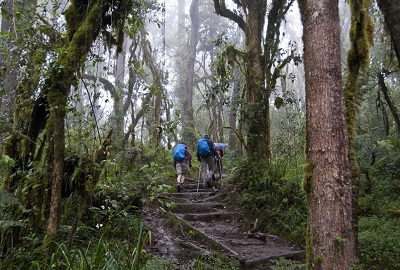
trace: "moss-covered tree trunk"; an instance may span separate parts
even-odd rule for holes
[[[219,0],[213,0],[215,9],[218,14],[227,18],[235,22],[245,33],[245,56],[243,60],[245,64],[245,104],[243,104],[243,124],[243,128],[247,137],[246,150],[249,157],[255,160],[270,160],[271,156],[269,101],[271,93],[275,89],[276,82],[280,75],[280,70],[290,61],[294,59],[293,50],[283,62],[277,63],[277,55],[280,55],[279,47],[280,39],[280,27],[285,16],[292,4],[294,0],[282,0],[272,1],[271,5],[267,5],[267,0],[259,0],[255,1],[251,0],[237,1],[238,5],[246,15],[245,20],[229,9],[225,5],[225,1]],[[266,26],[266,38],[264,41],[263,32]],[[265,17],[268,10],[268,21],[265,23]]]
[[[247,131],[247,150],[250,157],[257,159],[270,159],[269,138],[269,96],[265,91],[265,64],[263,59],[261,46],[262,42],[262,34],[264,25],[266,9],[266,1],[249,1],[247,8],[249,13],[248,20],[245,28],[246,40],[246,50],[248,54],[246,64],[246,98],[247,104],[245,108],[244,117],[245,122],[244,124]]]
[[[12,118],[12,112],[13,108],[12,105],[15,101],[15,91],[9,91],[15,89],[17,78],[17,73],[15,69],[7,59],[5,52],[0,52],[0,64],[2,68],[0,74],[2,80],[0,84],[0,89],[2,89],[2,93],[0,96],[0,116],[5,120]],[[3,15],[0,22],[2,32],[14,31],[14,26],[11,22],[11,18]],[[10,14],[12,14],[13,5],[13,1],[5,1],[2,8]],[[3,123],[1,130],[0,129],[1,133],[5,132],[6,130]]]
[[[400,137],[400,116],[398,111],[389,94],[389,90],[385,82],[385,78],[387,74],[386,75],[384,71],[378,73],[378,83],[380,91],[383,95],[385,101],[392,115],[394,123],[395,123],[397,136]]]
[[[300,2],[300,8],[303,25],[304,57],[304,62],[306,78],[306,145],[307,165],[304,186],[307,194],[308,212],[307,259],[308,269],[336,269],[341,270],[350,269],[356,259],[355,242],[352,219],[352,186],[349,153],[349,144],[345,114],[346,114],[342,81],[338,3],[334,0],[307,0]]]
[[[193,100],[195,72],[195,65],[197,49],[199,30],[200,21],[199,16],[199,0],[191,0],[190,11],[191,32],[188,47],[188,55],[187,64],[185,90],[183,102],[182,126],[183,134],[183,140],[190,145],[195,145],[197,139],[196,139],[194,119]]]
[[[48,146],[51,152],[49,156],[53,158],[52,163],[49,159],[49,166],[52,171],[50,177],[51,184],[49,189],[51,190],[49,215],[47,227],[47,231],[45,244],[51,243],[56,237],[60,227],[61,213],[61,196],[62,184],[64,173],[64,160],[65,138],[64,128],[65,108],[68,95],[60,93],[56,98],[60,100],[53,103],[59,103],[60,107],[54,107],[54,109],[51,114],[46,127],[48,135]],[[52,246],[49,251],[52,252],[55,246]],[[64,108],[60,106],[64,104]]]
[[[400,66],[400,26],[399,5],[398,7],[399,2],[395,0],[377,0],[378,5],[384,17],[384,20],[389,31],[390,36],[393,43],[399,66]]]
[[[238,142],[238,140],[235,131],[237,128],[237,116],[239,112],[238,112],[241,87],[242,80],[239,78],[242,78],[238,68],[235,68],[234,73],[234,77],[239,79],[236,79],[238,80],[234,82],[231,99],[231,104],[229,114],[229,125],[231,129],[229,131],[229,147],[234,150],[240,152],[242,148],[241,147]]]
[[[156,150],[161,144],[161,139],[163,130],[161,123],[161,111],[162,103],[164,95],[163,82],[162,74],[157,65],[151,53],[152,49],[147,39],[144,27],[141,31],[141,42],[143,54],[143,59],[146,64],[149,68],[151,72],[153,83],[151,91],[153,94],[153,103],[151,107],[154,108],[151,114],[153,119],[151,120],[152,125],[149,132],[151,144],[152,144]]]
[[[114,21],[124,25],[124,19],[132,7],[132,2],[128,0],[114,1],[104,1],[94,0],[89,2],[85,1],[73,1],[65,13],[67,24],[67,39],[62,47],[57,49],[58,55],[50,66],[38,97],[31,107],[26,107],[22,110],[16,110],[15,115],[16,122],[15,131],[9,138],[4,147],[5,153],[17,160],[16,165],[10,172],[9,177],[3,182],[3,187],[20,195],[26,206],[37,210],[36,216],[42,216],[47,222],[47,228],[44,242],[45,246],[55,240],[60,226],[61,214],[61,187],[64,176],[65,126],[64,126],[67,102],[71,87],[77,83],[76,74],[83,64],[94,42],[98,37],[101,29],[109,29]],[[22,90],[27,89],[33,85],[21,85],[17,88]],[[41,228],[43,224],[34,222],[37,227]],[[20,115],[25,109],[28,113]],[[26,98],[31,100],[32,95]],[[40,58],[46,59],[45,55]]]
[[[82,19],[79,24],[69,29],[71,40],[67,44],[54,65],[46,82],[45,89],[48,94],[48,103],[50,110],[50,116],[46,127],[48,136],[47,148],[51,149],[47,158],[47,162],[51,169],[50,179],[51,185],[50,207],[45,244],[51,243],[56,237],[60,226],[61,202],[61,191],[62,181],[64,174],[64,161],[65,139],[64,130],[65,112],[67,104],[67,100],[71,87],[76,81],[75,73],[92,46],[93,41],[97,38],[101,25],[99,18],[104,8],[100,1],[93,1],[86,12],[80,14],[77,6],[71,5],[67,11],[67,22],[71,23],[71,18],[81,17]]]
[[[358,103],[360,99],[358,88],[359,88],[359,77],[363,71],[365,71],[369,62],[369,53],[372,41],[373,33],[373,23],[368,11],[371,0],[350,0],[351,18],[350,38],[351,46],[347,56],[347,64],[348,72],[345,81],[344,91],[345,93],[346,117],[348,133],[350,145],[350,154],[352,177],[353,201],[353,228],[356,250],[358,250],[358,201],[359,179],[360,173],[357,161],[356,152],[354,146],[354,139],[357,134],[356,127],[356,120],[358,108]]]
[[[245,93],[246,104],[244,105],[243,126],[246,132],[247,138],[247,155],[252,158],[264,160],[270,158],[269,151],[269,96],[265,90],[265,63],[263,57],[261,43],[262,45],[262,34],[264,26],[267,4],[267,0],[247,1],[242,1],[243,8],[247,14],[246,21],[242,18],[227,8],[224,1],[214,0],[214,4],[217,14],[226,17],[235,22],[245,33],[245,43],[246,55],[244,60],[246,68],[245,75],[246,84]]]

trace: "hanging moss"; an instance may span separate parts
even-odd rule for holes
[[[373,22],[369,14],[370,0],[350,0],[349,3],[351,11],[351,19],[350,38],[351,46],[348,52],[347,59],[347,64],[348,72],[344,86],[346,113],[346,118],[348,134],[350,145],[351,178],[352,180],[353,206],[353,212],[352,221],[354,228],[354,234],[357,235],[357,208],[359,177],[360,173],[357,161],[356,152],[354,148],[354,138],[356,135],[356,119],[358,108],[358,103],[361,97],[358,91],[359,87],[359,78],[366,70],[369,64],[370,50],[373,38],[374,27]],[[357,239],[355,236],[355,245],[358,246]]]
[[[67,24],[67,31],[68,43],[72,38],[75,32],[79,27],[80,24],[86,13],[88,8],[87,5],[89,1],[88,1],[71,0],[71,3],[67,10],[64,13]]]
[[[315,165],[312,160],[308,159],[306,162],[304,171],[303,186],[304,191],[308,194],[311,192],[311,187],[313,175],[313,171],[315,167]]]
[[[15,145],[17,144],[18,140],[18,135],[14,132],[9,135],[9,136],[5,141],[3,144],[3,153],[13,159],[16,160],[17,156]],[[9,167],[7,173],[8,177],[5,177],[2,184],[1,189],[7,190],[9,191],[13,188],[14,184],[13,181],[14,177],[12,177],[14,169],[14,167]],[[17,164],[14,165],[17,166]]]
[[[370,50],[372,42],[374,29],[373,22],[369,13],[370,0],[351,0],[350,3],[352,24],[350,30],[350,36],[351,46],[348,53],[347,62],[348,73],[345,82],[345,90],[346,116],[349,140],[352,146],[356,132],[356,119],[358,103],[360,96],[358,92],[359,82],[359,77],[361,73],[366,71],[369,63]],[[354,151],[350,150],[351,152],[352,174],[354,179],[358,177],[358,168]]]
[[[355,121],[357,110],[357,103],[360,97],[357,91],[358,89],[359,76],[361,72],[365,72],[369,62],[370,50],[372,42],[374,29],[374,25],[369,13],[370,0],[351,0],[350,3],[352,24],[350,30],[350,36],[351,46],[348,53],[347,60],[348,75],[345,81],[345,97],[347,113],[347,121],[350,141],[352,141],[355,134]]]
[[[233,67],[236,60],[237,51],[234,46],[228,46],[226,49],[226,54],[228,65],[232,66]]]
[[[346,115],[348,134],[351,146],[351,152],[352,176],[353,180],[358,179],[359,171],[354,151],[352,146],[356,133],[356,119],[358,106],[358,102],[361,98],[358,92],[359,84],[359,77],[361,73],[366,71],[369,63],[370,50],[372,42],[374,29],[374,25],[369,13],[370,0],[351,0],[350,3],[352,24],[350,30],[350,36],[351,46],[348,53],[347,62],[348,73],[346,78],[344,87],[346,110]]]

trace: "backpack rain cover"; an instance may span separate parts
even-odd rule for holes
[[[205,138],[201,138],[198,142],[198,152],[200,156],[200,157],[204,157],[210,155],[211,153],[211,151],[209,147],[208,140]]]
[[[182,161],[185,157],[186,146],[183,144],[177,144],[174,149],[173,154],[173,156],[174,160],[178,161]]]

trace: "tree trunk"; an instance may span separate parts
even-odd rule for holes
[[[64,162],[65,136],[64,125],[67,101],[70,89],[76,82],[76,74],[82,67],[83,62],[102,28],[110,28],[110,21],[100,19],[106,16],[118,14],[118,22],[123,24],[123,17],[127,12],[120,9],[129,8],[129,3],[122,4],[118,2],[113,7],[113,2],[94,0],[87,7],[83,6],[78,7],[75,5],[84,5],[86,1],[73,2],[65,12],[67,24],[68,40],[64,41],[65,46],[57,48],[58,55],[47,70],[46,79],[40,78],[43,82],[39,95],[31,106],[24,108],[27,112],[20,117],[18,107],[15,112],[16,117],[15,124],[15,132],[10,135],[9,142],[13,142],[13,144],[6,143],[5,152],[17,160],[14,171],[20,173],[11,175],[4,183],[8,189],[26,190],[26,192],[17,192],[22,195],[22,199],[31,210],[31,216],[43,217],[47,218],[47,233],[44,240],[44,245],[52,250],[52,246],[46,246],[55,240],[60,226],[61,214],[61,188],[64,175]],[[28,85],[24,82],[18,88],[27,100],[21,100],[21,107],[25,104],[31,105],[30,100],[36,95],[28,95],[22,90],[34,88],[34,84]],[[32,219],[31,223],[36,225],[35,229],[41,233],[42,226]],[[50,194],[50,202],[47,200],[47,189]],[[28,66],[35,62],[29,58]],[[46,53],[42,57],[46,59]]]
[[[247,8],[249,14],[245,29],[246,42],[245,44],[248,55],[246,61],[246,71],[245,75],[246,81],[246,100],[247,104],[244,113],[244,123],[247,133],[247,153],[251,158],[260,159],[265,159],[269,160],[270,156],[269,145],[269,96],[265,92],[265,66],[263,61],[261,48],[262,40],[261,40],[265,18],[267,0],[257,1],[248,1]]]
[[[400,138],[400,119],[399,114],[396,107],[393,103],[391,97],[389,96],[389,92],[386,85],[384,80],[385,76],[384,72],[383,71],[378,74],[378,82],[379,88],[383,95],[386,103],[393,117],[393,119],[395,123],[397,136],[399,136]]]
[[[267,0],[244,0],[238,2],[245,16],[246,20],[227,8],[224,0],[213,0],[216,13],[233,21],[245,32],[245,48],[246,54],[243,60],[245,64],[245,78],[246,82],[245,93],[245,100],[246,104],[243,107],[243,116],[240,118],[244,120],[243,127],[247,137],[247,155],[256,160],[265,160],[269,161],[271,157],[270,140],[270,131],[269,100],[271,92],[275,87],[276,81],[280,75],[280,71],[287,63],[295,58],[292,50],[288,58],[280,64],[276,61],[279,54],[280,25],[294,0],[282,0],[272,1],[270,10],[268,14],[268,22],[265,24],[265,17],[267,13]],[[267,25],[266,39],[264,42],[263,33],[265,25]],[[261,49],[264,43],[264,50]]]
[[[399,1],[393,0],[377,0],[378,5],[383,14],[384,18],[384,20],[389,30],[390,35],[393,43],[399,66],[400,66],[400,16],[398,15],[400,10]]]
[[[0,118],[4,118],[6,122],[12,120],[12,113],[14,109],[16,98],[16,94],[15,89],[17,88],[18,80],[18,72],[17,65],[9,59],[7,54],[0,52],[0,63],[1,69],[0,74],[1,78],[0,89],[5,92],[0,94]],[[4,6],[0,7],[5,10],[10,16],[8,19],[4,13],[1,17],[1,32],[13,32],[15,28],[14,22],[12,20],[17,19],[12,17],[16,13],[14,10],[14,1],[4,1]],[[28,0],[30,1],[25,1],[24,5],[37,6],[37,0]],[[3,128],[6,125],[2,124]],[[22,5],[19,2],[18,5]]]
[[[239,114],[238,107],[239,109],[239,104],[242,80],[238,79],[237,81],[234,81],[233,85],[232,94],[230,102],[231,103],[230,107],[229,116],[229,125],[231,129],[229,132],[229,147],[234,150],[238,151],[240,147],[238,145],[238,140],[235,131],[237,128],[237,115]],[[241,78],[238,68],[235,68],[234,73],[234,77],[237,78]]]
[[[1,52],[0,55],[1,72],[0,73],[2,80],[0,87],[5,92],[0,95],[0,117],[5,119],[6,121],[12,119],[12,113],[15,100],[15,91],[17,83],[17,71],[15,70],[15,66],[11,65],[9,61],[7,61],[7,55]],[[1,31],[4,32],[9,31],[13,31],[14,26],[5,16],[1,16]],[[13,1],[5,1],[5,5],[3,8],[12,15]]]
[[[152,145],[156,148],[160,145],[162,132],[161,123],[161,112],[162,98],[164,94],[162,79],[161,73],[157,66],[151,53],[151,46],[147,39],[146,34],[144,29],[142,29],[141,35],[142,41],[141,39],[142,44],[143,56],[145,62],[149,68],[151,72],[153,80],[153,86],[155,89],[150,91],[154,92],[153,97],[154,97],[153,106],[154,110],[153,115],[152,127],[150,129],[151,138],[150,139],[153,143]]]
[[[48,93],[48,97],[49,107],[52,108],[50,115],[49,122],[47,126],[50,142],[50,149],[53,149],[53,153],[48,156],[50,165],[52,159],[51,188],[51,195],[50,208],[47,231],[44,244],[46,245],[55,240],[60,225],[61,193],[62,180],[64,175],[64,151],[65,147],[64,134],[64,127],[65,109],[67,104],[67,100],[72,84],[76,79],[74,74],[83,58],[91,48],[92,42],[96,39],[100,29],[100,24],[98,20],[98,15],[101,14],[103,7],[98,3],[94,3],[86,14],[86,17],[76,29],[70,29],[75,31],[71,37],[71,41],[66,46],[66,50],[61,54],[54,67],[49,78],[46,82],[45,87]],[[74,6],[70,6],[70,14],[76,11]],[[49,246],[50,252],[52,251],[52,246]]]
[[[60,107],[52,112],[47,128],[50,134],[49,144],[52,145],[52,153],[53,159],[51,179],[51,188],[49,216],[47,228],[47,232],[45,241],[45,245],[50,244],[48,251],[50,255],[54,251],[55,247],[54,239],[55,240],[60,226],[61,214],[61,198],[62,184],[64,173],[64,152],[65,146],[64,121],[65,115],[64,107]],[[65,95],[65,101],[60,102],[66,104],[67,100],[66,99],[68,95]]]
[[[190,34],[189,49],[189,56],[187,64],[187,72],[186,91],[184,96],[183,107],[183,134],[184,140],[192,146],[196,141],[196,136],[194,132],[195,128],[194,126],[193,103],[194,74],[194,69],[196,58],[198,40],[199,22],[199,0],[192,0],[190,7],[191,30]]]
[[[125,147],[128,142],[130,136],[131,137],[130,146],[135,146],[135,130],[136,124],[134,125],[132,124],[135,119],[135,110],[134,103],[137,97],[132,100],[134,96],[134,90],[137,90],[137,75],[134,67],[130,66],[128,70],[128,83],[127,87],[128,95],[125,101],[123,108],[124,116],[128,110],[131,109],[131,123],[128,128],[128,130],[125,135],[124,140],[123,146]],[[139,35],[132,39],[132,43],[129,47],[129,51],[130,55],[128,62],[139,62],[136,55],[136,52],[139,47]],[[133,161],[135,158],[130,159]]]
[[[306,80],[306,124],[307,128],[306,139],[306,147],[307,163],[304,186],[307,194],[308,210],[307,263],[309,269],[333,269],[348,270],[355,261],[356,254],[352,220],[352,199],[351,174],[349,154],[349,144],[346,124],[343,87],[342,83],[338,3],[334,0],[309,0],[300,3],[300,9],[303,23],[304,57]]]
[[[124,38],[124,43],[122,49],[122,53],[118,53],[115,57],[115,61],[114,76],[116,78],[115,83],[115,95],[113,99],[114,104],[113,105],[114,116],[113,131],[114,129],[113,135],[114,139],[113,148],[123,150],[124,124],[124,118],[125,114],[124,107],[124,101],[128,97],[124,97],[122,89],[126,88],[124,85],[125,75],[126,59],[126,55],[128,48],[128,43],[126,38]],[[130,97],[130,93],[128,93],[129,98]]]

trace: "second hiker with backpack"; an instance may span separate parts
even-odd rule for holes
[[[201,180],[202,178],[204,188],[211,187],[211,182],[207,175],[210,174],[213,181],[215,181],[214,170],[214,157],[216,154],[214,143],[211,139],[208,134],[206,134],[198,141],[197,150],[197,158],[201,163]],[[208,169],[208,173],[207,172]]]

